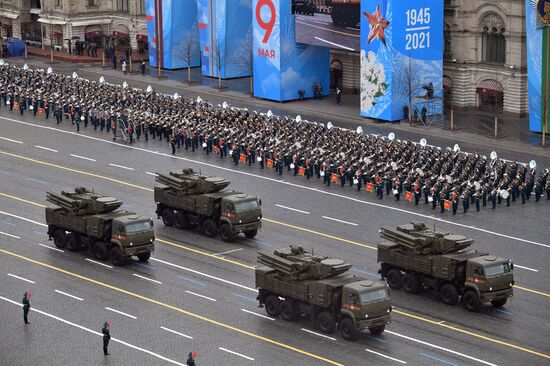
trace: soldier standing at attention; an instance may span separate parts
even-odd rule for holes
[[[30,303],[29,299],[31,295],[27,292],[25,292],[24,295],[22,302],[23,304],[23,310],[24,320],[25,324],[30,324],[30,322],[28,320],[28,314],[30,310]]]
[[[170,143],[172,151],[172,155],[176,154],[175,153],[176,147],[176,138],[174,134],[172,134],[170,138]]]
[[[195,362],[194,361],[192,352],[189,352],[187,362],[186,360],[186,365],[189,366],[195,366]]]
[[[109,322],[105,322],[103,328],[102,327],[103,341],[103,347],[104,355],[110,355],[108,352],[108,345],[111,337],[110,334],[110,329],[109,331],[110,326]]]

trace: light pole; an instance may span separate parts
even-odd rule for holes
[[[544,111],[544,119],[542,122],[542,139],[541,143],[542,147],[545,147],[546,141],[546,134],[548,131],[548,124],[550,104],[550,82],[549,77],[550,71],[548,65],[546,65],[545,86],[545,97],[544,104],[545,102]],[[546,33],[546,63],[550,62],[550,25],[545,27],[542,31]]]

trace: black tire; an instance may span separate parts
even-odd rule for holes
[[[207,218],[209,219],[205,219],[202,225],[202,230],[205,235],[209,237],[214,238],[217,234],[217,228],[216,224],[213,219]]]
[[[93,248],[92,250],[95,258],[99,260],[104,261],[108,258],[108,253],[107,248],[104,242],[100,241],[98,241],[93,244]]]
[[[369,329],[370,333],[374,335],[378,335],[382,334],[385,329],[385,325],[384,325],[376,327],[370,328]]]
[[[474,290],[469,290],[464,293],[462,300],[465,307],[468,311],[475,312],[479,312],[481,308],[481,303],[477,294]]]
[[[293,301],[291,300],[285,299],[287,300],[282,301],[280,307],[280,313],[282,318],[287,321],[294,321],[296,320],[298,316],[297,312],[296,307]]]
[[[114,246],[111,250],[110,254],[111,260],[112,263],[116,266],[120,266],[124,265],[126,261],[122,254],[121,250],[118,246]]]
[[[61,249],[65,248],[65,247],[67,243],[67,237],[65,231],[62,229],[55,229],[54,233],[53,234],[54,243],[57,248]]]
[[[279,296],[273,295],[271,294],[266,297],[265,302],[265,309],[267,314],[271,316],[276,317],[280,314],[280,308],[281,302],[278,297]]]
[[[348,341],[357,341],[359,337],[360,332],[356,329],[351,318],[345,317],[340,323],[339,327],[342,338]]]
[[[321,332],[325,333],[326,334],[333,334],[336,329],[336,323],[334,317],[331,312],[330,312],[326,310],[319,312],[317,316],[317,324]]]
[[[175,221],[175,215],[173,210],[168,208],[165,208],[162,212],[162,219],[165,226],[169,226],[170,227],[174,225]]]
[[[190,224],[189,218],[185,212],[181,212],[179,211],[175,213],[174,219],[174,223],[177,229],[189,229],[191,225]]]
[[[219,231],[221,237],[223,241],[227,242],[231,242],[234,240],[235,236],[231,230],[231,228],[229,224],[225,223],[220,226]]]
[[[72,232],[67,235],[67,244],[66,246],[68,251],[75,252],[79,250],[81,245],[80,235],[77,233]]]
[[[458,292],[454,284],[447,283],[447,284],[442,285],[440,289],[440,294],[442,302],[448,305],[456,305],[458,301]]]
[[[146,252],[148,253],[144,253],[137,255],[139,261],[146,262],[150,259],[151,255],[151,252]]]
[[[507,299],[498,299],[500,300],[495,300],[491,301],[491,303],[494,307],[498,308],[502,307],[507,303]]]
[[[255,238],[256,234],[257,236],[258,231],[259,230],[256,229],[252,230],[244,232],[246,238],[251,239]]]
[[[403,277],[402,282],[402,286],[404,291],[408,293],[415,294],[419,292],[420,290],[420,282],[418,277],[415,273],[409,272],[407,272]]]
[[[402,283],[402,276],[399,270],[395,269],[390,269],[387,273],[386,277],[387,283],[390,287],[392,289],[397,290],[401,289]]]

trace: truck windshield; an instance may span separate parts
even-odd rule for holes
[[[377,290],[366,292],[360,294],[361,303],[366,303],[379,300],[385,299],[387,296],[387,290],[383,288]]]
[[[126,225],[126,233],[130,234],[140,232],[147,231],[151,229],[151,226],[149,221],[142,221],[144,222],[139,222]]]
[[[501,263],[494,265],[485,267],[484,272],[485,270],[485,274],[487,277],[494,276],[510,272],[511,271],[510,264],[507,262],[503,263]]]
[[[252,200],[248,201],[236,202],[234,205],[236,213],[237,212],[241,212],[245,211],[254,210],[258,208],[259,206],[257,200]]]

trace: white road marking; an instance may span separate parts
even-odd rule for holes
[[[465,354],[446,348],[410,337],[391,331],[387,330],[386,329],[385,333],[391,334],[408,340],[428,346],[437,349],[448,352],[455,355],[459,356],[490,366],[497,366],[497,365]]]
[[[121,169],[132,170],[133,172],[134,168],[124,166],[116,164],[111,163],[107,164],[114,167],[123,168]]]
[[[181,336],[189,339],[193,339],[193,337],[176,331],[170,329],[162,326],[160,328],[167,331]]]
[[[5,137],[1,137],[0,135],[0,139],[16,143],[20,144],[24,144],[22,143],[24,142],[16,140],[7,138]]]
[[[366,351],[380,356],[394,361],[398,362],[402,364],[406,364],[408,362],[400,360],[383,354],[378,352],[373,351],[369,349],[365,349]]]
[[[158,175],[158,174],[150,172],[145,172],[146,174],[157,177]]]
[[[332,337],[322,334],[316,332],[303,328],[301,328],[301,330],[318,336],[329,339],[335,341],[336,341],[336,339]]]
[[[80,134],[74,132],[61,130],[50,126],[37,125],[30,123],[0,116],[1,119],[15,123],[29,126],[33,128],[40,128],[50,130],[59,133],[67,134],[95,141],[99,141],[107,144],[111,144],[123,148],[131,149],[165,157],[173,158],[184,161],[193,163],[198,165],[202,165],[229,172],[233,174],[239,174],[293,187],[311,191],[330,196],[336,197],[363,204],[404,213],[414,216],[430,219],[448,224],[481,232],[548,248],[550,248],[550,245],[530,240],[504,234],[440,218],[431,217],[431,215],[410,211],[402,208],[389,206],[375,202],[371,202],[356,198],[336,193],[285,181],[244,171],[239,171],[214,164],[174,155],[129,145],[122,145],[118,143],[101,138]]]
[[[56,152],[57,154],[58,150],[52,149],[50,148],[37,145],[35,145],[35,147],[41,149],[53,152]]]
[[[337,47],[340,48],[351,51],[355,51],[355,49],[353,48],[348,47],[341,45],[337,43],[331,42],[322,38],[315,36],[314,38],[320,41]]]
[[[40,226],[47,227],[48,225],[29,219],[13,214],[7,212],[1,211],[0,210],[0,214],[4,214],[4,215],[12,217],[25,221],[35,224]]]
[[[358,226],[358,224],[342,220],[326,216],[322,216],[322,218],[329,220],[346,224],[354,226]]]
[[[229,250],[224,252],[218,253],[213,254],[213,256],[221,256],[225,254],[229,254],[235,252],[243,250],[245,248],[236,248],[238,249]]]
[[[78,297],[62,291],[58,290],[54,290],[54,292],[67,296],[80,301],[83,301],[84,299]]]
[[[19,239],[21,239],[21,237],[11,234],[0,231],[0,234],[3,235],[14,238]]]
[[[103,266],[109,268],[111,268],[112,270],[113,267],[109,265],[93,260],[88,258],[85,259],[85,260],[92,263]]]
[[[64,253],[64,251],[60,249],[50,246],[39,243],[36,243],[40,246],[53,250],[63,253]]]
[[[209,297],[193,292],[186,290],[185,292],[189,294],[191,294],[199,297],[204,298],[211,301],[216,302],[217,300],[213,298]]]
[[[111,337],[111,341],[124,345],[131,348],[148,354],[152,356],[175,365],[181,366],[185,366],[185,365],[153,352],[131,344],[121,340],[117,338]],[[93,330],[80,325],[61,318],[38,309],[33,307],[32,311],[43,315],[50,318],[85,331],[92,334],[99,336],[103,336],[102,333]],[[24,305],[10,299],[0,296],[0,299],[18,306],[21,307]]]
[[[10,273],[6,274],[11,277],[19,279],[25,281],[29,283],[35,284],[35,282],[31,280],[15,275],[14,275]]]
[[[307,211],[305,211],[293,208],[290,207],[277,204],[274,205],[276,206],[284,209],[293,211],[306,214],[308,215],[311,214]]]
[[[430,26],[420,26],[422,27],[406,28],[405,31],[408,32],[413,31],[426,30],[430,29]]]
[[[360,29],[351,27],[347,27],[345,28],[351,30],[356,31],[360,31]]]
[[[73,157],[82,159],[95,162],[97,161],[94,159],[82,156],[73,154],[70,154],[70,156],[74,156]]]
[[[256,313],[245,309],[240,309],[244,312],[260,317],[274,321],[277,319],[271,318],[271,317]]]
[[[207,274],[199,271],[178,265],[158,259],[159,258],[151,258],[150,260],[165,264],[172,267],[177,268],[193,273],[212,279],[244,289],[257,293],[258,291],[257,289],[248,287],[240,284]]]
[[[219,347],[220,350],[236,355],[249,360],[254,361],[255,359],[251,357],[235,352],[222,347]]]
[[[138,274],[136,274],[134,272],[133,276],[144,279],[145,280],[146,280],[159,284],[163,284],[161,283],[163,282],[159,281],[145,277],[146,276],[142,276]]]
[[[125,316],[133,319],[137,319],[137,317],[123,312],[109,307],[105,307],[105,309],[111,311]]]
[[[539,272],[539,270],[523,266],[519,265],[518,265],[514,263],[514,267],[516,267],[530,271],[537,272]]]

